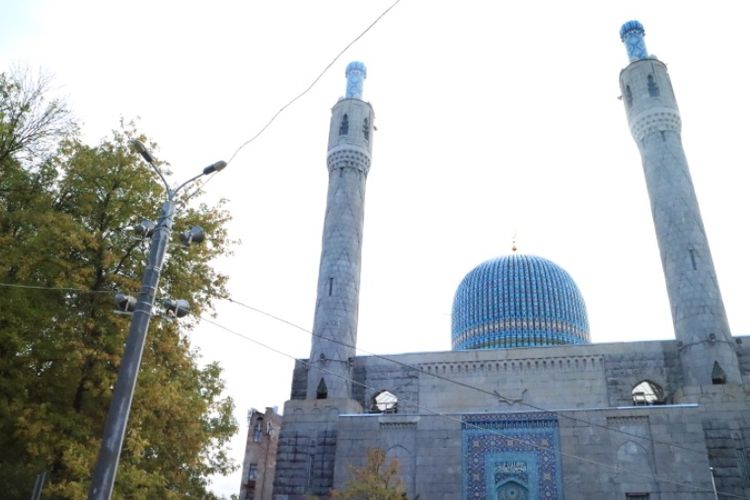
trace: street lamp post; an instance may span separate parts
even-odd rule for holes
[[[144,348],[161,271],[172,229],[175,207],[175,195],[184,187],[201,177],[221,170],[226,166],[226,162],[220,161],[204,168],[202,172],[172,190],[161,172],[156,166],[150,153],[141,142],[134,140],[131,144],[158,175],[166,189],[167,199],[162,207],[158,221],[153,231],[147,263],[137,301],[134,308],[129,333],[106,421],[102,442],[99,452],[89,493],[89,500],[109,500],[111,497],[130,410]]]

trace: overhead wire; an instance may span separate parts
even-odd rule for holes
[[[712,492],[684,481],[676,481],[661,477],[654,474],[635,471],[615,465],[608,464],[570,453],[544,446],[488,428],[468,422],[449,414],[415,403],[416,408],[430,414],[451,420],[465,427],[497,434],[506,439],[529,446],[536,449],[558,453],[562,456],[608,469],[621,474],[629,474],[651,479],[658,483],[672,484],[676,486],[691,489],[696,492]],[[662,444],[690,451],[704,453],[695,449],[687,448],[626,432],[621,430],[569,416],[560,410],[549,410],[534,405],[523,404],[538,411],[573,420],[630,436],[648,440],[655,444]],[[500,399],[509,400],[499,394],[437,374],[422,371],[418,367],[384,356],[371,353],[371,356],[423,373],[468,389],[475,390]],[[273,314],[243,303],[235,299],[229,298],[227,300],[311,335],[349,347],[353,346],[316,334],[290,321]],[[278,354],[296,361],[296,357],[218,323],[204,316],[199,316],[202,320],[232,334]],[[4,283],[0,283],[4,287],[39,290],[62,291],[74,291],[100,293],[112,293],[108,291],[90,290],[68,287],[48,287],[33,285],[24,285]],[[346,380],[353,384],[374,391],[378,389],[355,380],[341,375],[321,367],[321,371]],[[750,500],[750,497],[740,496],[725,492],[717,492],[724,497]]]
[[[312,81],[306,88],[290,100],[274,113],[268,121],[260,128],[258,132],[240,145],[236,149],[227,161],[227,167],[234,160],[241,150],[254,141],[259,137],[273,124],[277,117],[293,104],[308,93],[322,78],[339,59],[357,42],[366,34],[402,0],[396,0],[382,12],[362,31],[357,36],[344,46]],[[214,175],[211,175],[200,187],[186,197],[186,201],[190,199],[202,189],[213,179]]]
[[[512,401],[527,408],[542,412],[554,413],[563,418],[573,421],[647,441],[653,444],[657,444],[705,455],[705,451],[676,444],[637,434],[563,413],[566,410],[552,410],[504,396],[496,391],[491,391],[436,373],[423,371],[418,367],[390,357],[370,352],[359,347],[350,345],[342,341],[314,333],[306,328],[273,314],[241,302],[229,296],[226,300],[247,309],[268,317],[285,324],[312,336],[346,347],[356,349],[365,354],[397,365],[446,382],[493,397],[508,404]]]
[[[95,290],[79,288],[69,287],[55,287],[36,285],[31,285],[8,283],[0,283],[0,287],[7,288],[27,289],[38,290],[63,291],[72,291],[84,293],[107,293],[109,294],[114,293],[110,290]]]
[[[566,419],[649,442],[703,455],[705,451],[629,432],[568,414],[563,410],[553,410],[505,396],[496,391],[490,391],[480,387],[432,372],[426,372],[418,367],[387,356],[374,353],[360,347],[350,345],[342,341],[317,334],[306,328],[284,318],[244,303],[230,296],[224,299],[239,306],[270,318],[274,320],[287,325],[304,333],[345,347],[355,349],[367,355],[423,374],[458,386],[467,389],[481,393],[509,404],[512,402],[524,407],[537,411],[555,414]],[[64,291],[72,291],[86,293],[104,293],[111,294],[113,291],[103,290],[91,290],[68,287],[43,287],[45,286],[0,283],[0,287],[39,290]]]

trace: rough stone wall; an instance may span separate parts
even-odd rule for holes
[[[742,377],[745,384],[750,384],[750,337],[746,336],[739,336],[734,338],[737,344],[737,353]]]
[[[702,439],[701,408],[697,406],[654,406],[619,409],[607,409],[560,413],[560,429],[565,490],[566,499],[625,499],[627,493],[648,493],[650,499],[671,500],[693,500],[713,498],[705,446]]]
[[[682,384],[682,370],[676,341],[663,341],[658,343],[650,342],[643,342],[623,344],[620,348],[611,350],[605,355],[606,377],[609,398],[607,406],[629,406],[633,404],[632,392],[634,387],[642,381],[650,381],[660,386],[664,391],[664,403],[668,404],[673,402],[673,395]]]
[[[367,449],[378,448],[385,450],[388,459],[395,458],[399,461],[401,476],[409,498],[414,498],[418,493],[422,499],[441,500],[453,500],[461,498],[461,473],[462,469],[460,429],[460,418],[449,418],[427,415],[347,415],[340,418],[335,473],[335,486],[340,489],[350,478],[350,465],[361,466],[366,463]]]
[[[400,362],[395,363],[386,359],[368,357],[366,363],[355,363],[355,373],[358,390],[356,395],[366,412],[375,411],[373,407],[374,397],[382,391],[387,390],[398,397],[397,413],[419,413],[419,371],[417,367],[412,368],[411,365],[405,366],[398,360],[398,356],[385,356]]]
[[[681,401],[691,401],[699,404],[702,409],[701,422],[710,465],[714,469],[717,491],[741,497],[750,497],[750,467],[749,463],[750,453],[750,386],[730,385],[692,386],[682,388],[675,396]],[[720,499],[732,497],[720,495]]]
[[[327,498],[333,483],[334,464],[336,454],[338,430],[337,426],[339,415],[343,413],[361,413],[362,407],[355,401],[343,399],[327,399],[323,400],[291,400],[286,403],[284,411],[284,423],[279,438],[274,485],[274,500],[302,500],[311,495]]]
[[[306,396],[308,375],[307,360],[296,360],[293,372],[291,390],[291,400],[304,400]]]
[[[637,407],[626,409],[587,410],[558,412],[564,497],[569,500],[584,499],[623,499],[627,493],[649,493],[651,499],[670,500],[708,500],[713,498],[706,447],[703,442],[702,409],[698,405],[684,406]],[[334,485],[341,488],[350,478],[350,465],[361,466],[366,462],[366,450],[378,447],[400,460],[402,478],[410,499],[418,494],[421,498],[453,500],[466,497],[462,491],[464,464],[460,415],[346,415],[339,418],[337,448]]]
[[[361,405],[371,409],[371,398],[378,390],[388,390],[400,398],[397,414],[362,414],[361,410],[342,412],[316,420],[310,408],[305,418],[286,423],[279,455],[286,452],[288,471],[277,475],[277,481],[298,486],[287,490],[290,495],[311,480],[321,492],[326,485],[341,486],[349,476],[347,464],[364,464],[367,448],[380,447],[401,462],[408,491],[427,499],[462,498],[461,416],[468,413],[506,413],[535,411],[535,407],[554,411],[559,415],[562,452],[611,466],[621,464],[620,472],[575,459],[563,458],[563,477],[566,499],[588,498],[623,499],[626,493],[650,493],[652,499],[712,499],[708,466],[714,466],[718,491],[750,497],[750,397],[747,388],[735,385],[686,386],[676,340],[501,350],[422,353],[387,355],[399,363],[368,355],[355,359],[353,394]],[[646,379],[664,388],[667,406],[632,406],[632,387]],[[310,450],[330,461],[333,439],[335,443],[334,466],[314,468],[313,479],[307,480]],[[750,376],[750,339],[737,344],[744,378]],[[648,478],[654,474],[661,478],[679,478],[679,482],[706,487],[703,493]],[[298,362],[293,387],[304,387],[305,365]],[[335,435],[319,435],[323,431],[336,430]],[[698,454],[684,449],[698,448]]]

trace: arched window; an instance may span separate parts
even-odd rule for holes
[[[344,114],[341,122],[339,130],[339,134],[340,136],[349,134],[348,133],[349,125],[348,119],[348,115]]]
[[[369,125],[369,120],[368,118],[364,118],[363,125],[363,131],[364,139],[369,142],[369,132],[370,134]]]
[[[387,413],[396,413],[398,408],[398,400],[396,396],[387,390],[382,390],[373,397],[372,404],[372,409],[374,412]]]
[[[326,399],[327,397],[327,386],[323,378],[321,378],[317,388],[316,394],[316,398],[319,399]]]
[[[642,406],[664,404],[664,390],[657,384],[648,380],[644,380],[637,384],[632,390],[632,396],[633,404],[637,406]]]
[[[713,366],[712,373],[711,378],[712,376],[712,383],[715,385],[721,385],[726,383],[726,374],[716,360]]]
[[[626,102],[628,107],[632,106],[633,100],[632,92],[629,85],[627,85],[625,90],[625,94]]]
[[[659,89],[656,83],[655,82],[653,75],[648,75],[647,80],[648,86],[648,90],[649,94],[651,97],[655,97],[659,96]]]

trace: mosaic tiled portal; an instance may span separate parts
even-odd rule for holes
[[[537,412],[532,413],[464,415],[462,425],[464,466],[463,500],[563,500],[559,447],[559,429],[557,417],[553,413]]]

